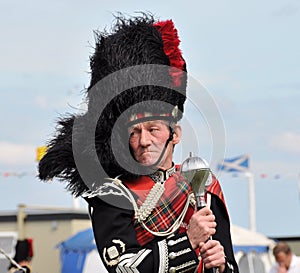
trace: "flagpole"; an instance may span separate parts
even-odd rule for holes
[[[230,172],[243,172],[245,176],[248,180],[248,186],[249,206],[249,229],[254,232],[256,231],[256,217],[255,196],[255,191],[254,176],[252,172],[250,172],[249,161],[250,161],[250,157],[248,154],[240,156],[230,159],[225,159],[216,167],[220,170]]]
[[[249,205],[249,229],[254,232],[256,231],[256,215],[255,196],[255,190],[254,177],[253,173],[249,172],[246,172],[245,174],[248,179],[248,183]]]
[[[298,188],[299,200],[300,198],[300,174],[299,172],[298,179]]]

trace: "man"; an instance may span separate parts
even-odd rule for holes
[[[112,33],[98,33],[95,52],[91,59],[91,82],[88,91],[88,112],[81,116],[72,116],[61,121],[57,136],[50,143],[47,154],[42,158],[39,166],[40,178],[44,180],[59,177],[69,181],[68,187],[75,195],[84,197],[88,203],[96,242],[101,259],[109,272],[196,272],[208,272],[213,271],[222,273],[239,272],[233,254],[229,224],[229,219],[219,183],[215,178],[208,192],[211,199],[210,206],[196,211],[192,189],[179,172],[179,167],[173,163],[174,146],[180,142],[181,128],[178,122],[182,117],[186,95],[186,86],[187,82],[186,65],[179,48],[179,39],[172,20],[156,22],[152,16],[145,15],[127,19],[119,17]]]
[[[30,238],[22,240],[18,240],[15,249],[15,255],[13,260],[20,266],[24,269],[19,269],[15,264],[11,263],[8,269],[9,269],[9,273],[20,273],[24,272],[29,273],[31,272],[31,263],[33,256],[33,240]]]
[[[300,272],[300,257],[297,257],[292,251],[290,247],[287,243],[283,242],[278,242],[280,243],[277,243],[273,250],[273,254],[275,258],[276,262],[276,264],[271,268],[270,273],[296,273]]]

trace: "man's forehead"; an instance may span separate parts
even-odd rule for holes
[[[164,120],[149,120],[151,121],[146,121],[138,123],[135,124],[129,127],[129,129],[132,129],[141,127],[146,126],[161,125],[168,125],[168,121]]]
[[[276,260],[280,261],[285,260],[288,255],[283,252],[279,252],[276,256]]]

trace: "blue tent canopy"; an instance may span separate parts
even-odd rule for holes
[[[91,228],[90,228],[83,231],[79,232],[67,240],[57,245],[58,248],[60,248],[61,269],[61,273],[82,273],[87,255],[93,250],[96,249],[93,232]]]
[[[93,231],[90,227],[87,229],[79,232],[67,240],[57,245],[64,251],[87,252],[89,252],[96,248]]]
[[[268,246],[251,245],[233,245],[233,248],[235,253],[239,251],[241,251],[245,253],[249,253],[249,252],[253,251],[259,254],[262,253],[268,252],[269,248]]]

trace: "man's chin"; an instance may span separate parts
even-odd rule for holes
[[[153,161],[147,162],[149,161],[140,163],[142,166],[147,167],[154,167],[156,166],[152,166],[157,162],[151,162]]]
[[[157,160],[156,158],[156,160],[152,159],[143,159],[145,160],[141,160],[140,163],[142,166],[146,167],[155,168],[156,166],[155,167]]]

